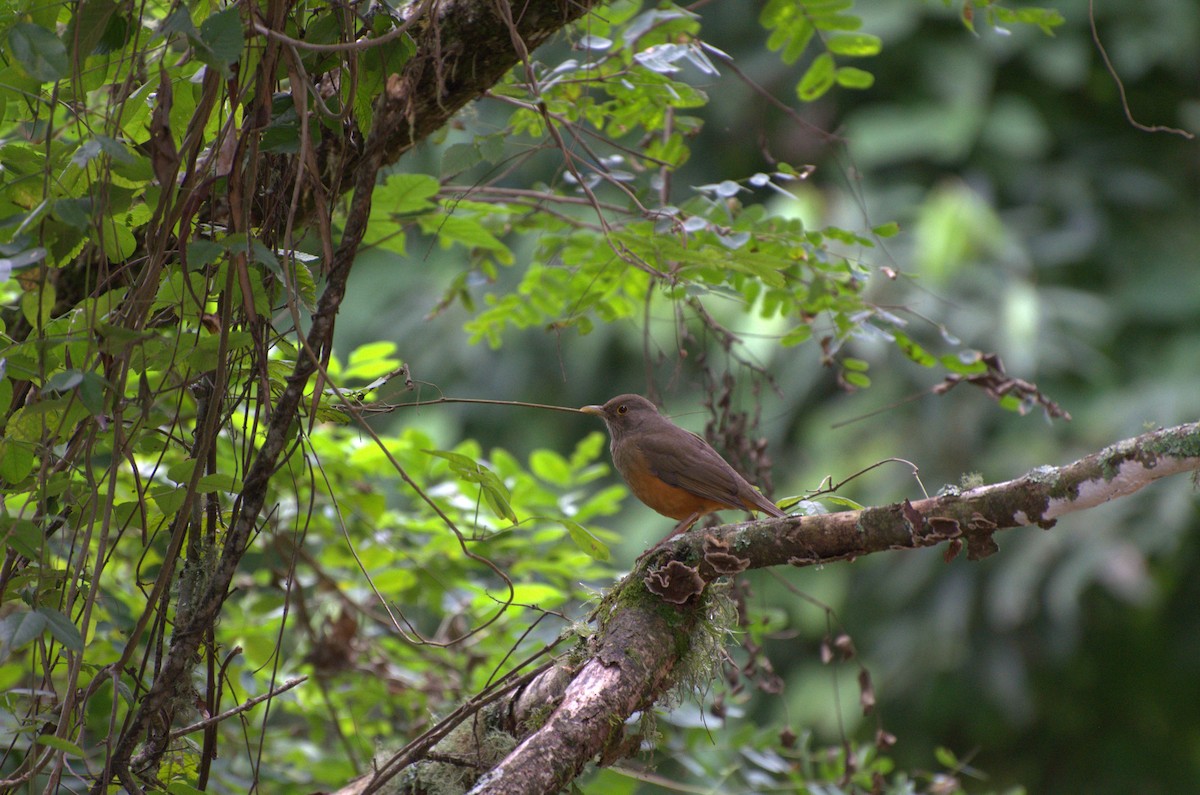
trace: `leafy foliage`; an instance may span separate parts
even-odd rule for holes
[[[367,769],[375,737],[415,737],[443,712],[572,634],[594,591],[610,579],[611,520],[625,493],[608,483],[602,434],[521,455],[472,440],[448,441],[425,426],[431,408],[394,408],[380,392],[405,364],[406,351],[373,341],[338,356],[306,344],[322,280],[351,210],[339,203],[389,78],[421,53],[408,17],[383,6],[358,19],[328,4],[297,4],[268,22],[250,5],[85,2],[5,5],[0,22],[5,57],[0,74],[0,411],[0,532],[6,551],[0,578],[0,675],[6,785],[37,791],[108,774],[117,738],[159,672],[164,647],[198,620],[205,639],[190,678],[176,683],[166,726],[149,727],[136,743],[175,730],[135,773],[162,791],[310,791]],[[727,311],[755,320],[785,348],[815,342],[844,387],[868,387],[868,361],[845,351],[854,341],[882,340],[920,367],[967,379],[989,372],[983,358],[946,334],[920,341],[903,317],[866,294],[879,242],[898,233],[897,224],[810,224],[793,212],[812,170],[786,161],[678,185],[706,123],[712,82],[735,62],[703,38],[702,19],[683,8],[624,0],[568,30],[571,52],[538,53],[491,89],[487,109],[461,114],[428,170],[406,160],[375,188],[366,244],[415,271],[424,243],[457,259],[435,314],[464,310],[463,335],[503,353],[523,329],[588,332],[666,308],[718,338],[737,365],[754,361],[753,345],[720,323]],[[793,90],[806,103],[875,84],[865,65],[883,46],[846,2],[770,0],[759,14],[767,48],[789,65],[806,62]],[[303,412],[287,427],[287,446],[229,593],[220,593],[220,620],[203,620],[222,555],[280,394],[301,387]],[[765,750],[770,738],[735,735],[730,740],[755,766],[742,774],[747,787],[843,779],[863,788],[892,773],[890,761],[869,749],[826,758],[808,742],[793,756]],[[1054,29],[1057,12],[976,2],[962,5],[962,21]],[[293,373],[308,356],[321,361],[320,377],[295,385]],[[182,729],[237,705],[247,710],[215,724]],[[401,427],[382,431],[372,417],[388,410]],[[312,677],[303,687],[279,689],[301,671]]]

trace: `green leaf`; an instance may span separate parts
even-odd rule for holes
[[[372,201],[373,207],[392,216],[414,214],[432,209],[435,205],[429,200],[439,192],[440,185],[437,179],[427,174],[395,174],[388,178],[385,184],[375,190]]]
[[[8,32],[8,50],[11,55],[30,77],[40,82],[52,82],[67,76],[69,72],[69,61],[64,44],[54,33],[38,25],[25,22],[17,22]]]
[[[937,358],[930,354],[925,349],[901,332],[894,330],[895,344],[906,357],[917,364],[923,367],[934,367],[937,363]]]
[[[188,242],[186,249],[188,270],[195,270],[200,269],[215,262],[224,254],[226,247],[220,243],[210,240],[201,239]]]
[[[481,467],[480,485],[484,490],[484,496],[494,514],[499,518],[506,519],[515,524],[519,522],[519,518],[511,506],[511,496],[509,491],[497,475],[485,467]]]
[[[51,313],[56,301],[56,291],[52,284],[48,283],[22,294],[20,302],[22,313],[33,329],[41,329],[51,318]]]
[[[87,57],[97,50],[97,46],[109,31],[110,23],[118,5],[112,0],[83,0],[78,5],[67,26],[64,38],[72,47],[71,62],[81,66]]]
[[[836,79],[838,85],[850,89],[866,89],[871,87],[874,82],[874,76],[871,72],[853,67],[846,66],[837,68]]]
[[[84,648],[83,639],[74,623],[65,615],[59,611],[51,608],[40,607],[35,610],[44,617],[51,636],[57,640],[66,648],[75,652],[82,652]]]
[[[252,256],[254,262],[264,266],[273,273],[279,276],[283,275],[282,269],[278,257],[274,251],[257,238],[250,239],[250,249]]]
[[[482,157],[479,147],[473,143],[456,143],[446,148],[442,154],[440,165],[440,170],[443,175],[453,175],[466,170],[482,161]]]
[[[1003,409],[1023,415],[1028,411],[1028,405],[1019,396],[1008,394],[1000,398],[998,405]]]
[[[183,506],[187,495],[187,489],[172,486],[155,488],[150,490],[150,496],[155,505],[164,515],[169,516],[178,513]]]
[[[100,416],[104,414],[105,402],[105,389],[111,385],[97,373],[89,371],[84,374],[77,393],[81,401],[92,416]]]
[[[483,159],[491,163],[496,163],[500,161],[504,154],[507,136],[501,133],[485,136],[480,136],[476,138],[476,142],[479,152]]]
[[[83,372],[76,369],[70,369],[65,371],[61,371],[56,373],[46,380],[45,384],[42,389],[42,394],[47,394],[53,392],[66,392],[72,389],[83,381]]]
[[[545,583],[526,583],[514,584],[513,600],[517,603],[537,606],[544,608],[552,608],[564,602],[569,596],[562,589]]]
[[[71,227],[78,230],[85,230],[89,227],[91,220],[90,215],[92,207],[92,202],[90,198],[81,198],[77,199],[59,199],[54,202],[52,213],[54,217]]]
[[[803,55],[815,33],[815,28],[807,19],[800,19],[788,31],[787,41],[781,53],[781,60],[786,64],[793,64]]]
[[[571,453],[570,466],[576,469],[580,469],[596,461],[600,456],[608,440],[607,435],[600,431],[593,431],[577,443],[575,450]]]
[[[137,160],[123,142],[106,135],[96,134],[93,139],[100,148],[100,150],[111,157],[114,162],[127,166],[131,166],[136,165]]]
[[[960,764],[952,750],[938,746],[934,752],[934,756],[941,765],[949,769],[957,769]]]
[[[137,242],[131,230],[123,224],[117,223],[114,218],[105,224],[102,243],[105,253],[111,261],[121,262],[131,257],[137,247]]]
[[[784,335],[781,340],[781,344],[785,346],[791,346],[799,344],[806,341],[811,338],[812,334],[811,326],[807,324],[803,324],[793,328]]]
[[[862,18],[853,15],[841,14],[829,14],[815,19],[815,25],[820,30],[831,30],[850,31],[857,30],[862,27]]]
[[[350,353],[346,368],[342,374],[343,379],[373,380],[395,371],[401,364],[401,360],[394,355],[397,350],[397,344],[392,341],[377,341],[359,346]]]
[[[338,405],[332,405],[326,401],[321,401],[318,406],[315,415],[318,420],[324,422],[330,422],[340,424],[346,424],[350,421],[350,417],[342,407]]]
[[[1053,35],[1053,29],[1063,24],[1066,20],[1058,10],[1034,7],[1030,8],[1011,9],[996,5],[987,8],[994,24],[998,22],[1009,24],[1030,24],[1037,25],[1046,35]]]
[[[70,756],[83,757],[84,753],[81,747],[63,738],[48,734],[39,734],[35,740],[36,744],[56,749]]]
[[[826,52],[818,56],[808,68],[797,87],[797,95],[802,101],[809,102],[816,100],[826,93],[834,85],[835,77],[835,64],[832,55]]]
[[[967,376],[983,374],[987,372],[987,366],[981,359],[978,353],[974,351],[969,351],[958,354],[947,354],[938,358],[939,362],[950,372]]]
[[[781,60],[786,64],[793,64],[805,52],[816,30],[811,18],[827,10],[810,8],[808,3],[803,9],[793,0],[770,0],[760,14],[760,23],[764,29],[771,31],[767,41],[768,49],[781,52]]]
[[[599,561],[607,561],[612,557],[609,548],[582,525],[569,520],[560,518],[556,520],[566,529],[571,538],[578,547],[592,558]]]
[[[572,480],[570,467],[567,461],[555,451],[543,449],[533,451],[530,457],[530,470],[538,477],[557,486],[569,486]]]
[[[899,233],[900,229],[899,224],[893,221],[873,228],[872,232],[879,237],[888,238],[894,236]]]
[[[164,19],[159,27],[158,34],[168,39],[171,34],[181,34],[191,39],[198,39],[198,34],[187,8],[181,5]]]
[[[457,452],[427,449],[422,452],[447,460],[452,470],[460,479],[480,485],[483,490],[484,498],[497,516],[515,522],[520,521],[510,505],[510,493],[498,476],[484,465],[480,464],[470,457]]]
[[[198,463],[197,459],[193,458],[180,459],[170,463],[167,469],[167,477],[171,480],[178,484],[185,484],[190,482]]]
[[[731,256],[726,263],[730,268],[751,274],[762,280],[768,286],[780,288],[786,286],[786,279],[779,269],[779,261],[772,258],[758,257],[751,253]]]
[[[185,357],[185,361],[200,372],[206,372],[215,369],[220,362],[220,354],[221,338],[219,334],[205,334],[198,335],[195,344]],[[237,331],[228,334],[226,355],[232,356],[236,351],[253,347],[253,335],[249,332]]]
[[[238,60],[241,55],[243,46],[243,30],[239,11],[235,6],[212,15],[202,22],[199,31],[198,42],[203,45],[196,48],[197,55],[203,62],[220,70],[221,74],[226,77],[233,76],[229,66]]]
[[[510,250],[485,227],[477,218],[460,214],[428,216],[421,219],[420,224],[423,230],[438,237],[440,243],[445,249],[456,242],[470,248],[492,251],[500,262],[507,265],[514,261]]]
[[[825,43],[831,53],[855,57],[863,57],[877,55],[881,50],[881,41],[878,36],[862,33],[847,33],[830,36]]]
[[[974,6],[972,2],[964,2],[961,7],[960,14],[960,19],[969,32],[976,33],[976,29],[974,23]]]
[[[846,370],[858,372],[866,372],[869,368],[869,363],[863,360],[851,357],[847,357],[842,361],[842,365]]]
[[[223,492],[232,494],[237,493],[240,488],[240,481],[230,474],[219,473],[215,473],[201,477],[198,481],[196,489],[197,493]]]
[[[294,252],[291,258],[293,285],[300,299],[310,311],[315,311],[316,305],[316,283],[304,257],[300,256],[300,252]]]
[[[861,372],[851,371],[843,373],[844,380],[850,385],[861,388],[868,388],[871,382],[868,376]]]
[[[5,545],[12,550],[30,560],[36,560],[40,557],[42,544],[44,539],[37,525],[32,520],[4,517],[0,519],[3,524],[3,536]],[[2,468],[2,462],[7,460],[9,453],[0,445],[0,468]]]
[[[850,510],[862,510],[864,506],[857,502],[848,498],[836,495],[824,495],[818,498],[823,502]]]

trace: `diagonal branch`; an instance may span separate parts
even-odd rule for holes
[[[1128,495],[1165,476],[1200,471],[1200,423],[1192,423],[1128,439],[1063,467],[1041,467],[1018,479],[922,500],[844,513],[740,523],[682,535],[658,552],[650,575],[636,569],[604,601],[597,634],[587,643],[585,663],[556,665],[502,706],[517,728],[551,706],[555,709],[536,730],[513,730],[520,744],[474,784],[473,795],[511,795],[554,792],[564,787],[600,754],[601,764],[614,761],[627,746],[622,744],[623,724],[635,711],[647,709],[674,685],[712,604],[702,594],[708,582],[746,569],[788,564],[804,566],[894,549],[910,549],[948,543],[948,559],[965,543],[971,560],[997,551],[991,535],[1000,530],[1032,524],[1050,528],[1058,517]]]
[[[377,142],[386,164],[393,163],[414,145],[445,125],[455,113],[498,83],[509,70],[521,60],[521,52],[532,52],[565,26],[585,15],[590,9],[603,4],[601,0],[428,0],[414,4],[413,13],[425,17],[409,29],[417,49],[401,71],[400,91],[382,104],[382,111],[394,116],[394,122]],[[365,156],[365,147],[359,147],[354,139],[331,137],[323,141],[317,155],[322,163],[343,162],[341,183],[330,186],[331,193],[338,195],[353,187],[355,174]]]

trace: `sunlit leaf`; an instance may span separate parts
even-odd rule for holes
[[[825,43],[830,52],[839,55],[860,57],[876,55],[881,51],[881,40],[876,36],[863,33],[852,34],[847,33],[830,36]]]
[[[816,100],[822,96],[835,84],[835,64],[832,56],[828,53],[821,53],[808,68],[797,87],[797,94],[800,99],[807,102]]]
[[[39,734],[36,739],[37,744],[46,747],[53,748],[69,756],[84,757],[84,752],[80,746],[65,739],[49,734]]]
[[[836,80],[839,85],[845,88],[854,89],[866,89],[871,87],[874,83],[874,75],[870,72],[853,67],[845,66],[838,68],[836,74]]]
[[[14,611],[0,620],[0,649],[7,653],[21,648],[41,636],[47,627],[47,617],[42,613],[35,610],[27,610],[19,607]]]
[[[596,560],[605,561],[609,560],[611,556],[609,548],[582,525],[565,519],[558,519],[559,523],[566,528],[571,538],[580,549]]]

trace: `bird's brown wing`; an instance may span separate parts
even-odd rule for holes
[[[702,438],[676,426],[668,426],[643,433],[638,439],[638,443],[653,473],[663,481],[703,498],[734,508],[759,509],[775,517],[786,515],[745,480]]]

